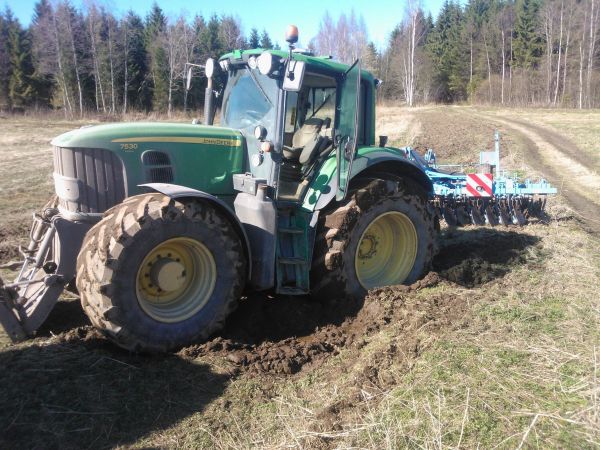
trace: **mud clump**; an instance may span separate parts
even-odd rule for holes
[[[418,302],[408,307],[406,297],[423,288],[434,285],[441,280],[436,273],[432,273],[411,286],[397,286],[373,290],[362,302],[345,302],[338,300],[320,303],[307,298],[283,298],[255,297],[243,300],[237,312],[233,314],[221,335],[208,342],[183,348],[178,354],[186,359],[209,355],[220,355],[241,370],[257,373],[292,374],[320,363],[329,356],[335,356],[344,348],[360,348],[366,345],[366,338],[386,326],[408,318],[418,321],[421,327],[424,318],[432,315],[420,313],[414,315],[410,308],[423,306]]]
[[[519,232],[495,230],[484,228],[472,228],[451,231],[444,239],[442,246],[438,254],[433,261],[433,267],[444,279],[468,288],[477,287],[508,274],[512,266],[527,263],[528,259],[529,248],[538,245],[539,238]]]

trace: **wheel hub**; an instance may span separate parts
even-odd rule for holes
[[[358,258],[362,260],[371,259],[377,252],[378,241],[376,237],[372,234],[365,234],[362,239],[359,250]]]
[[[151,317],[161,322],[171,323],[182,321],[192,316],[204,306],[212,295],[216,283],[217,275],[216,263],[211,252],[203,243],[189,238],[180,237],[170,239],[158,245],[147,254],[138,269],[137,284],[137,296],[140,307]]]
[[[169,258],[163,258],[153,265],[150,271],[150,278],[154,284],[158,286],[162,291],[171,292],[181,288],[186,283],[186,273],[185,268],[181,263]]]
[[[409,217],[399,211],[390,211],[375,218],[364,231],[360,239],[355,256],[355,268],[357,277],[361,285],[366,289],[389,285],[400,284],[406,281],[414,265],[417,256],[418,240],[416,229]]]

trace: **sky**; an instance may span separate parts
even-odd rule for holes
[[[320,0],[298,0],[287,3],[281,0],[219,0],[215,1],[165,0],[156,0],[168,17],[174,17],[183,12],[191,18],[197,13],[207,17],[214,13],[232,15],[241,19],[244,34],[248,35],[251,28],[266,29],[274,41],[278,42],[284,47],[284,35],[288,24],[296,24],[300,32],[300,42],[305,46],[317,32],[319,23],[325,11],[329,11],[332,17],[336,18],[343,12],[349,14],[353,8],[357,15],[363,15],[369,31],[369,37],[379,48],[384,45],[390,32],[401,19],[406,8],[406,0],[331,0],[327,2]],[[119,0],[108,0],[101,3],[109,5],[109,9],[117,16],[123,15],[127,10],[132,9],[144,17],[151,7],[152,1],[134,0],[125,1]],[[3,0],[4,4],[9,6],[22,24],[29,25],[36,0]],[[443,4],[443,0],[421,0],[423,10],[429,11],[435,16]],[[80,7],[86,0],[71,0],[73,4]]]

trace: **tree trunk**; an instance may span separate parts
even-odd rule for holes
[[[62,84],[63,96],[63,104],[65,107],[65,117],[72,116],[72,105],[69,98],[65,75],[62,63],[62,51],[59,38],[58,27],[56,20],[56,13],[53,11],[52,16],[53,28],[56,50],[57,65],[59,70],[59,79]]]
[[[583,21],[582,34],[579,46],[580,59],[579,70],[579,103],[578,105],[579,109],[583,109],[584,101],[584,92],[583,79],[584,61],[584,57],[585,51],[584,49],[586,36],[587,14],[587,9],[584,8],[584,16]]]
[[[511,29],[510,38],[510,47],[509,68],[509,103],[513,104],[512,103],[512,77],[513,73],[512,69],[513,55],[513,29]]]
[[[83,93],[79,69],[76,47],[75,46],[75,41],[71,21],[71,15],[68,9],[65,12],[67,16],[66,19],[67,28],[69,35],[73,57],[74,70],[75,72],[79,98],[79,109],[80,117],[83,117]]]
[[[111,91],[111,114],[114,114],[116,110],[115,89],[114,66],[113,56],[112,39],[112,21],[109,17],[108,36],[109,62],[110,66]]]
[[[409,106],[413,107],[414,103],[415,77],[414,71],[415,55],[416,36],[417,20],[417,9],[413,13],[411,22],[412,22],[411,30],[410,59],[410,101]]]
[[[544,28],[546,40],[546,64],[547,72],[546,95],[546,103],[549,104],[551,103],[551,97],[550,90],[551,92],[552,69],[552,51],[553,29],[553,19],[551,11],[547,10],[550,8],[550,4],[547,4],[547,8],[545,12],[545,17]]]
[[[591,0],[590,11],[590,28],[588,46],[588,56],[587,71],[586,86],[587,96],[586,94],[587,102],[587,107],[590,108],[593,106],[593,101],[591,88],[591,84],[593,73],[593,69],[595,52],[596,30],[598,19],[598,8],[595,9],[595,4],[594,0]]]
[[[471,31],[470,36],[470,71],[469,84],[471,88],[473,77],[473,36]]]
[[[493,98],[492,90],[491,73],[491,66],[486,36],[485,31],[483,34],[484,39],[484,43],[486,54],[487,63],[488,71],[488,75],[489,95],[489,102],[491,105]]]
[[[565,97],[565,93],[567,81],[568,63],[568,55],[570,43],[571,31],[572,22],[574,6],[572,3],[569,9],[569,20],[567,26],[567,33],[566,40],[564,61],[563,70],[563,76],[561,98],[561,104],[564,105]]]
[[[90,37],[92,58],[94,69],[94,74],[96,93],[96,108],[99,112],[100,104],[102,104],[102,109],[105,114],[106,112],[106,107],[101,77],[99,67],[96,43],[94,25],[93,21],[95,16],[91,11],[88,14],[88,24]]]
[[[124,38],[124,75],[123,98],[123,112],[124,116],[127,112],[128,102],[128,68],[129,46],[127,21],[125,21]]]
[[[563,27],[563,21],[564,1],[561,2],[560,19],[560,28],[559,39],[558,56],[556,74],[556,82],[553,101],[553,106],[556,106],[557,102],[560,82],[560,73],[561,63],[562,49]]]
[[[504,30],[501,30],[502,46],[502,68],[501,89],[501,104],[504,105],[504,92],[505,72],[505,66],[506,68],[505,59],[505,39]]]

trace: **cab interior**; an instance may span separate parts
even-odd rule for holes
[[[280,168],[278,198],[288,200],[298,200],[302,195],[312,171],[321,160],[330,153],[333,145],[335,116],[337,96],[337,84],[335,78],[313,73],[306,73],[302,88],[299,92],[288,92],[285,119],[283,158]]]

